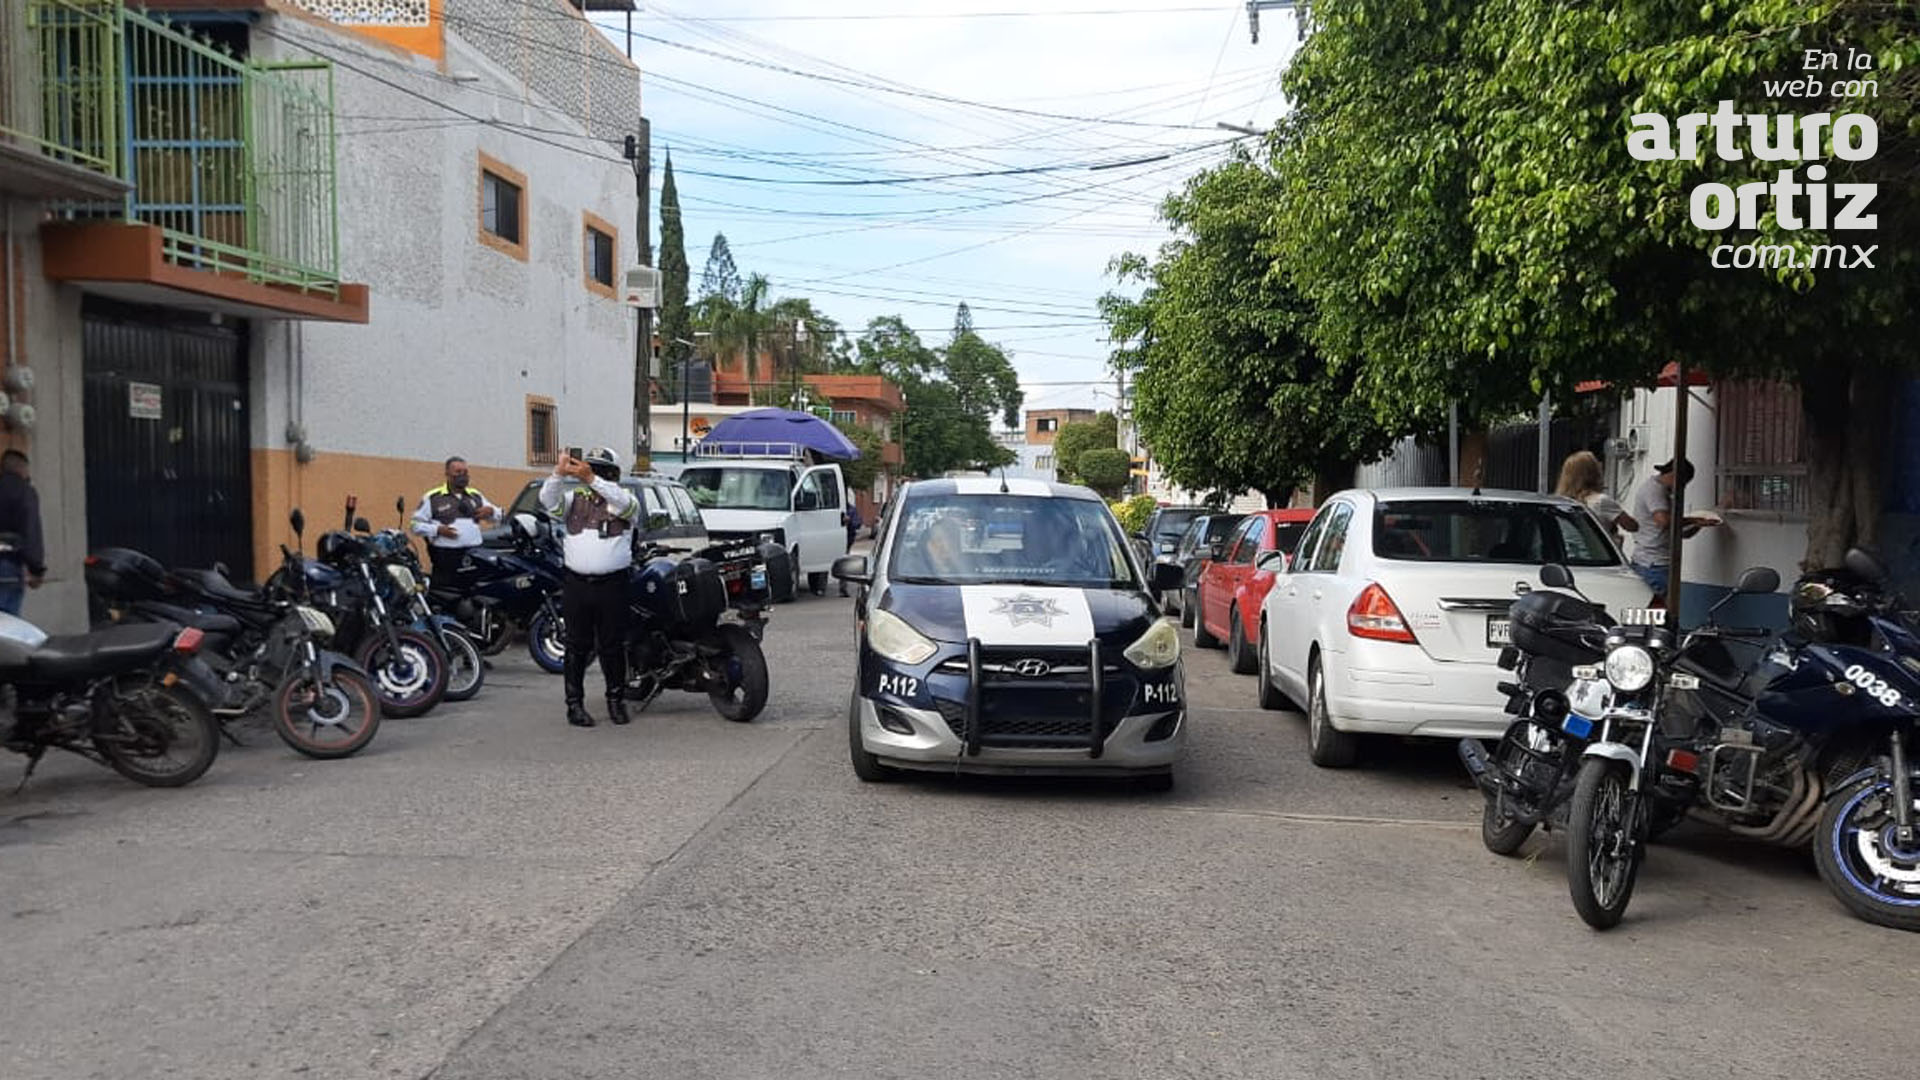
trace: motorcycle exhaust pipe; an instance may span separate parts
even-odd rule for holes
[[[1457,751],[1460,758],[1477,787],[1486,795],[1490,797],[1498,794],[1497,783],[1492,771],[1492,766],[1480,741],[1471,737],[1459,740]]]

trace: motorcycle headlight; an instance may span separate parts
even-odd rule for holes
[[[1655,663],[1653,657],[1646,649],[1636,645],[1625,645],[1612,650],[1606,658],[1605,671],[1609,683],[1617,690],[1630,693],[1642,690],[1652,683],[1655,672]]]
[[[328,615],[318,609],[303,605],[299,605],[293,608],[306,630],[316,638],[323,641],[331,639],[335,633],[334,623]]]
[[[417,591],[419,587],[413,574],[407,567],[396,564],[390,564],[385,567],[389,575],[403,593],[411,594]]]
[[[1180,656],[1179,636],[1175,623],[1170,620],[1162,619],[1156,621],[1149,629],[1123,651],[1123,656],[1136,667],[1146,670],[1156,670],[1171,667]]]
[[[904,665],[917,665],[932,657],[938,651],[935,643],[916,630],[903,619],[883,610],[871,611],[867,626],[867,640],[870,647],[882,657]]]

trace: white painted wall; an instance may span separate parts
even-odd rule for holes
[[[317,450],[423,460],[459,453],[477,465],[526,468],[526,396],[550,397],[557,404],[560,445],[631,447],[634,320],[633,311],[584,287],[583,210],[618,227],[617,270],[635,263],[635,182],[630,168],[609,143],[470,122],[383,82],[395,82],[473,115],[509,124],[582,132],[449,29],[445,70],[478,75],[477,82],[455,82],[428,65],[290,17],[267,16],[270,33],[307,42],[379,78],[336,64],[334,80],[339,133],[338,190],[342,279],[371,287],[371,321],[365,326],[312,323],[298,326],[264,325],[253,412],[256,446],[283,448],[290,407]],[[478,240],[478,152],[483,151],[528,176],[528,262],[489,247]],[[296,58],[302,51],[263,32],[254,36],[260,58]],[[290,394],[289,363],[299,363],[304,371]]]
[[[1057,481],[1057,470],[1050,465],[1054,449],[1052,444],[1029,444],[1023,430],[996,432],[994,438],[998,444],[1018,455],[1018,462],[1005,468],[1005,474],[1008,479],[1031,479],[1045,481]],[[1043,469],[1039,461],[1043,458],[1048,458],[1049,466]]]

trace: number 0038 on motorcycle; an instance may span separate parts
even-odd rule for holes
[[[1511,626],[1509,616],[1489,616],[1487,620],[1486,633],[1486,642],[1489,647],[1498,648],[1511,644]]]

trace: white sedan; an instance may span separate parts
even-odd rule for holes
[[[1539,569],[1550,562],[1568,566],[1580,591],[1614,615],[1650,604],[1652,594],[1584,507],[1571,499],[1518,492],[1428,488],[1341,492],[1326,502],[1303,535],[1290,568],[1282,567],[1260,610],[1258,679],[1261,706],[1274,710],[1301,702],[1308,717],[1311,758],[1322,767],[1353,765],[1365,735],[1498,738],[1512,719],[1504,713],[1497,656],[1509,639],[1508,608],[1518,595],[1541,587]]]

